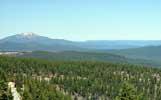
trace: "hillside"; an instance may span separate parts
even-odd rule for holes
[[[118,50],[114,50],[108,51],[115,54],[117,54],[122,55],[127,57],[134,58],[144,59],[156,61],[161,61],[161,46],[145,46],[147,47],[136,48],[130,49]]]
[[[150,68],[125,64],[117,64],[97,62],[76,62],[70,61],[66,62],[62,61],[52,61],[33,59],[24,59],[9,57],[0,57],[0,76],[1,80],[0,85],[4,85],[8,82],[15,82],[17,90],[20,93],[23,100],[69,100],[99,100],[97,99],[106,100],[113,100],[117,97],[119,97],[122,89],[126,94],[126,92],[131,94],[127,94],[133,97],[135,96],[141,100],[161,100],[161,93],[160,95],[161,89],[160,85],[161,83],[161,70],[156,68]],[[4,92],[0,87],[0,93],[6,96],[3,97],[11,97],[5,94],[8,92]],[[131,89],[134,92],[130,92]],[[137,100],[136,98],[131,100]],[[0,97],[4,98],[0,95]]]
[[[96,61],[105,62],[122,63],[128,63],[133,64],[146,66],[161,67],[161,63],[160,63],[156,61],[147,60],[141,59],[134,59],[123,56],[118,55],[110,53],[103,53],[91,51],[85,52],[70,51],[58,52],[54,52],[38,51],[34,51],[32,52],[24,52],[23,54],[17,55],[17,57],[21,57],[34,58],[39,58],[52,60],[61,61],[61,60],[66,61]]]
[[[108,53],[101,53],[89,52],[85,52],[71,51],[55,52],[39,51],[32,51],[34,52],[24,53],[25,54],[18,56],[21,57],[25,57],[40,58],[55,60],[59,60],[72,61],[101,61],[116,62],[126,62],[126,58],[122,56],[112,54]]]

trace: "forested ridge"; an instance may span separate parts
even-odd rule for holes
[[[45,59],[52,60],[63,61],[61,60],[66,61],[99,61],[104,62],[121,63],[125,63],[138,65],[145,66],[150,66],[161,67],[161,63],[157,61],[141,59],[132,59],[125,56],[121,56],[117,54],[113,53],[108,53],[107,51],[103,52],[98,50],[98,51],[68,51],[56,52],[40,51],[25,52],[21,52],[18,56],[17,54],[16,57],[29,58],[34,58]]]
[[[1,78],[0,86],[0,90],[0,100],[9,100],[12,98],[8,88],[2,90],[2,84],[6,84],[11,81],[16,83],[16,87],[22,98],[22,100],[75,100],[79,99],[88,100],[161,100],[161,69],[148,67],[136,66],[128,64],[115,64],[102,62],[88,61],[52,61],[37,59],[26,58],[4,57],[0,57],[0,80]],[[9,98],[7,99],[3,99],[3,96]]]

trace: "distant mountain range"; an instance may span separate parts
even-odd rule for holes
[[[10,36],[0,40],[0,51],[3,53],[2,51],[21,51],[19,56],[20,57],[27,57],[42,58],[56,60],[70,60],[83,61],[81,60],[89,61],[87,60],[94,61],[107,61],[121,63],[125,62],[123,63],[139,64],[151,66],[161,66],[161,63],[159,63],[161,60],[161,41],[156,41],[148,40],[150,41],[140,40],[102,40],[78,42],[60,39],[53,39],[46,37],[37,35],[33,33],[29,32],[30,33],[23,33]],[[24,51],[23,55],[21,55],[22,53],[21,52]],[[29,52],[29,51],[33,51],[34,52]],[[14,54],[12,55],[16,55],[18,54]]]
[[[39,50],[44,51],[72,51],[70,50],[79,51],[96,50],[122,49],[135,48],[146,46],[156,46],[161,45],[161,41],[152,41],[138,40],[102,40],[78,42],[71,41],[67,40],[59,39],[53,39],[46,37],[37,35],[33,33],[29,32],[28,33],[24,33],[18,34],[11,36],[5,38],[0,40],[0,50],[3,51],[35,51]]]
[[[161,45],[161,40],[89,40],[91,41],[86,41],[82,43],[78,44],[82,47],[92,49],[101,50],[105,49],[103,50],[110,49],[122,49],[135,48],[147,46],[157,46]]]

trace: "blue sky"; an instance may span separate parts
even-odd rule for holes
[[[79,40],[77,41],[86,40],[144,40],[152,40],[157,39],[155,40],[161,39],[161,0],[0,0],[0,38],[11,35],[24,32],[32,32],[36,33],[40,35],[48,36],[52,38],[61,38],[71,40]]]

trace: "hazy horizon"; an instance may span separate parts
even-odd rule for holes
[[[32,32],[33,34],[38,36],[47,37],[51,39],[62,39],[72,41],[78,42],[82,42],[95,41],[161,41],[161,39],[156,40],[154,39],[149,40],[151,39],[132,39],[134,40],[130,39],[121,39],[123,40],[119,39],[121,40],[115,39],[97,39],[83,40],[73,40],[61,38],[48,37],[48,36],[42,34],[42,35],[35,33]],[[0,39],[4,39],[11,36],[18,35],[22,35],[22,33],[17,33],[19,34],[15,33],[17,34],[12,34],[7,36],[1,37],[0,38]],[[25,33],[29,33],[27,32],[22,32]]]
[[[161,0],[114,0],[110,1],[106,0],[101,0],[97,1],[91,0],[83,0],[79,1],[75,0],[44,0],[46,1],[40,0],[26,0],[28,1],[16,0],[12,1],[8,0],[1,0],[0,3],[0,39],[11,35],[18,34],[24,32],[32,32],[40,35],[58,39],[63,39],[75,41],[96,40],[161,40]]]

